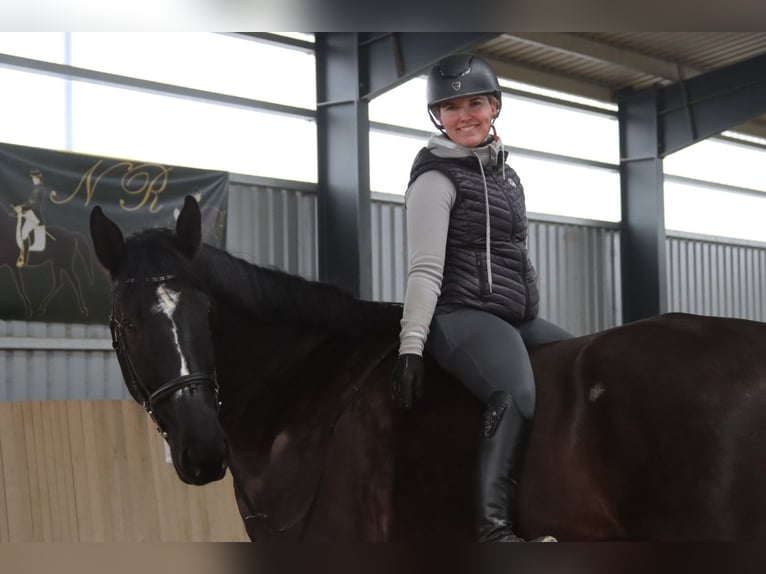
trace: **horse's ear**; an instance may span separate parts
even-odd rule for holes
[[[185,198],[184,205],[177,219],[176,226],[176,234],[179,240],[181,248],[186,256],[191,257],[195,255],[201,246],[201,216],[199,206],[196,200],[188,194]]]
[[[126,250],[124,238],[119,226],[108,218],[103,212],[100,206],[95,206],[91,212],[90,219],[90,232],[97,258],[103,267],[108,270],[113,278],[117,272],[125,257]]]

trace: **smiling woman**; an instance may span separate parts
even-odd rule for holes
[[[394,398],[408,410],[423,396],[425,350],[442,368],[460,381],[486,408],[478,450],[477,483],[475,487],[476,536],[480,542],[513,542],[521,540],[516,532],[514,483],[509,479],[519,467],[526,426],[534,411],[535,387],[527,347],[572,337],[568,332],[538,315],[540,298],[536,271],[527,247],[528,227],[524,189],[518,173],[508,164],[504,145],[493,127],[502,106],[502,95],[495,72],[485,60],[473,54],[453,54],[438,61],[428,74],[426,97],[430,118],[441,134],[432,136],[414,158],[405,199],[409,263],[400,334],[399,356],[393,376]]]

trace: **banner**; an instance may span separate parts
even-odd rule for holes
[[[99,205],[108,217],[120,225],[125,235],[150,227],[172,227],[186,195],[193,195],[200,204],[203,221],[203,241],[224,248],[229,175],[225,172],[209,171],[140,161],[92,156],[6,144],[0,144],[0,319],[84,323],[107,323],[111,299],[109,282],[96,258],[89,233],[89,215],[94,206]]]

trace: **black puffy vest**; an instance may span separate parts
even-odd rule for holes
[[[430,170],[436,170],[449,177],[458,192],[451,212],[441,293],[437,303],[436,313],[445,312],[467,307],[485,310],[514,324],[534,318],[538,314],[539,297],[536,272],[529,258],[526,245],[528,226],[523,187],[516,172],[506,164],[504,181],[502,170],[504,157],[499,157],[496,165],[484,167],[488,193],[491,226],[490,251],[492,270],[492,289],[490,293],[486,265],[486,220],[484,184],[477,157],[441,159],[424,147],[416,157],[411,170],[410,184],[421,174]]]

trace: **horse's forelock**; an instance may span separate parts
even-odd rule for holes
[[[126,242],[127,259],[120,273],[126,278],[141,279],[173,274],[177,274],[189,267],[187,258],[182,254],[178,246],[173,233],[164,229],[150,229],[136,234],[128,238]]]

